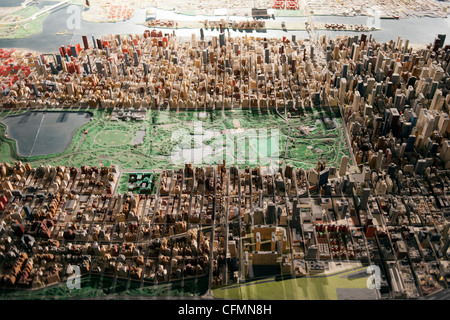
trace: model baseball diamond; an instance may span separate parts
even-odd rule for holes
[[[205,299],[275,300],[398,299],[448,299],[450,278],[450,195],[450,93],[450,46],[445,44],[446,32],[430,33],[426,43],[405,38],[394,29],[412,19],[425,19],[449,26],[447,1],[423,0],[395,5],[386,1],[375,1],[370,9],[354,2],[282,1],[191,1],[13,1],[0,14],[0,247],[0,299],[121,299],[175,297],[195,297]],[[388,27],[390,40],[375,40]],[[105,24],[113,29],[119,23],[122,31],[105,32]],[[361,23],[369,18],[378,23]]]

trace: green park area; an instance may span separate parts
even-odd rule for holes
[[[119,130],[106,130],[101,132],[96,136],[95,141],[97,144],[105,146],[105,147],[118,146],[129,144],[132,138],[131,134],[130,134],[126,132],[125,133]]]
[[[79,299],[99,299],[103,298],[124,299],[132,299],[138,297],[152,298],[153,297],[173,297],[177,296],[181,297],[198,296],[204,295],[208,287],[207,281],[207,277],[185,280],[183,287],[180,282],[155,284],[151,284],[144,281],[138,281],[99,275],[100,274],[89,274],[80,278],[79,288],[69,289],[65,281],[58,284],[35,290],[9,290],[4,288],[0,290],[0,299],[5,300],[56,300]]]
[[[366,267],[361,268],[353,269],[328,275],[323,275],[308,276],[291,279],[283,279],[272,278],[237,284],[230,285],[212,290],[212,294],[214,298],[222,299],[255,300],[320,300],[357,299],[370,299],[374,298],[374,292],[367,288],[367,280],[368,276],[365,272]]]
[[[0,0],[0,11],[6,11],[0,14],[0,39],[15,39],[24,38],[38,34],[42,32],[44,20],[55,10],[59,9],[60,6],[56,7],[49,11],[44,12],[34,17],[33,16],[39,13],[41,9],[33,3],[29,4],[25,7],[21,7],[20,3],[17,7],[3,7]],[[85,0],[71,0],[66,4],[71,5],[85,6]],[[62,0],[47,0],[45,6],[53,6]]]
[[[286,118],[276,112],[264,113],[246,110],[229,110],[231,111],[197,112],[190,112],[176,113],[164,111],[152,114],[154,132],[150,153],[153,158],[168,157],[173,163],[216,164],[225,160],[227,165],[235,165],[239,167],[260,165],[267,166],[276,163],[289,163],[297,167],[309,168],[315,166],[318,160],[325,160],[328,165],[338,166],[343,155],[348,155],[344,132],[339,114],[322,111],[310,110],[301,115]]]
[[[37,34],[42,31],[42,24],[44,20],[49,16],[49,12],[40,15],[34,19],[31,19],[32,16],[37,13],[40,9],[34,6],[28,6],[24,8],[14,12],[13,14],[7,15],[0,18],[0,39],[14,39],[23,38]]]
[[[91,120],[76,130],[71,142],[65,150],[54,154],[26,157],[20,156],[16,151],[16,141],[5,137],[6,126],[1,125],[0,154],[0,162],[13,162],[19,160],[35,167],[44,164],[74,166],[89,165],[87,166],[119,165],[123,172],[136,172],[160,169],[174,169],[183,168],[185,163],[192,163],[197,166],[214,165],[225,161],[227,165],[235,165],[241,168],[248,166],[283,164],[291,163],[294,167],[310,168],[316,166],[318,160],[325,160],[328,166],[338,166],[343,155],[349,154],[345,139],[344,130],[338,113],[313,109],[296,116],[286,117],[276,112],[262,113],[258,111],[238,110],[201,112],[193,111],[162,111],[148,110],[144,121],[111,120],[111,112],[97,109],[83,110],[76,109],[71,111],[88,111],[93,114]],[[3,109],[0,113],[1,118],[19,113]]]
[[[374,299],[375,295],[374,291],[367,288],[367,275],[365,271],[366,267],[359,267],[328,275],[309,276],[291,279],[268,278],[216,288],[211,291],[213,298],[218,299],[259,300],[323,300],[358,299]],[[69,289],[65,282],[35,290],[12,290],[4,289],[0,290],[0,298],[5,300],[10,299],[33,300],[48,300],[83,299],[108,297],[124,299],[131,299],[135,297],[176,297],[203,296],[208,290],[208,277],[185,280],[184,286],[179,282],[170,283],[152,284],[145,281],[133,281],[125,279],[108,277],[95,274],[91,274],[81,277],[80,282],[80,288]]]
[[[42,164],[73,166],[78,167],[82,165],[95,166],[100,166],[114,164],[119,165],[124,169],[145,169],[154,165],[147,156],[148,152],[145,148],[149,143],[147,134],[143,145],[139,146],[134,146],[133,141],[136,133],[141,130],[148,130],[149,125],[148,122],[135,122],[109,121],[110,113],[102,110],[89,110],[93,115],[91,121],[80,127],[75,132],[71,142],[65,150],[59,153],[39,156],[25,157],[19,156],[16,151],[15,141],[4,138],[4,126],[2,129],[2,142],[0,146],[1,153],[0,158],[1,162],[12,162],[18,160],[29,163],[33,166],[38,166]],[[2,112],[2,117],[18,113],[10,112]],[[42,111],[49,111],[44,109]]]

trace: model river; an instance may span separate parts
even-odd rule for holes
[[[88,122],[93,114],[86,112],[28,112],[23,114],[14,116],[9,116],[3,119],[2,123],[6,125],[8,137],[16,141],[18,155],[27,157],[52,154],[60,152],[67,148],[71,141],[74,133],[76,129]]]
[[[56,52],[60,46],[70,43],[81,43],[81,35],[100,37],[105,34],[123,34],[125,29],[127,34],[140,34],[149,28],[139,24],[145,21],[146,9],[137,9],[135,15],[129,20],[112,23],[96,23],[80,20],[75,29],[70,28],[73,11],[69,10],[68,6],[64,6],[52,12],[43,22],[42,32],[33,36],[21,39],[0,39],[0,48],[21,48],[43,52]],[[373,22],[373,18],[364,16],[347,17],[339,16],[313,16],[312,21],[319,23],[339,23],[368,25],[375,22],[381,30],[372,32],[362,32],[371,35],[378,41],[384,42],[394,40],[399,36],[409,40],[411,44],[426,44],[432,42],[438,33],[448,33],[450,26],[450,17],[444,18],[412,18],[395,20],[391,19],[383,19]],[[295,35],[304,38],[308,38],[308,31],[292,31],[270,30],[263,32],[250,32],[227,30],[226,33],[232,37],[247,34],[248,36],[279,37]],[[156,14],[158,19],[183,20],[187,21],[191,20],[198,21],[207,19],[211,20],[226,19],[226,16],[217,16],[211,17],[199,15],[191,16],[179,14],[169,11],[157,9]],[[359,34],[358,32],[344,31],[333,31],[317,30],[316,34],[319,36],[325,34],[330,37],[343,34],[352,35]],[[200,29],[177,29],[175,31],[178,37],[190,37],[193,32],[200,36]],[[276,17],[277,21],[291,22],[296,21],[308,21],[307,17]],[[205,37],[216,35],[220,32],[216,30],[204,30]],[[54,4],[54,2],[42,1],[37,4],[38,7]],[[67,30],[69,34],[55,35],[57,31]],[[250,17],[232,17],[236,20],[248,20]],[[174,29],[160,29],[164,32],[173,33]],[[79,12],[87,9],[81,6]]]

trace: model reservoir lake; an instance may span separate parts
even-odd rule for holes
[[[60,152],[67,148],[71,141],[75,130],[88,122],[93,115],[88,112],[43,112],[37,111],[35,112],[29,112],[19,115],[5,117],[2,121],[7,127],[7,131],[8,137],[16,141],[18,154],[28,157],[33,156],[46,155]]]

